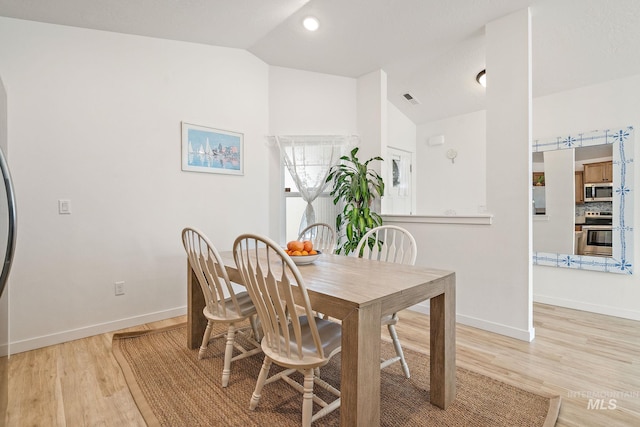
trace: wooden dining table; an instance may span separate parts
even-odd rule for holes
[[[306,285],[313,309],[341,321],[342,327],[341,372],[341,426],[380,426],[380,359],[381,317],[407,308],[430,298],[429,330],[431,339],[425,345],[425,360],[430,359],[430,403],[445,410],[456,396],[455,365],[455,272],[418,266],[404,265],[345,256],[323,254],[313,264],[298,266]],[[187,262],[187,285],[188,299],[187,320],[188,328],[187,345],[190,349],[199,347],[207,323],[202,312],[205,304],[196,276]],[[230,280],[242,285],[242,280],[233,258],[233,251],[221,252]]]

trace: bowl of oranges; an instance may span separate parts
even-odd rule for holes
[[[292,259],[296,265],[303,265],[313,263],[322,253],[313,249],[313,244],[310,240],[300,241],[295,240],[287,243],[287,247],[285,251]]]

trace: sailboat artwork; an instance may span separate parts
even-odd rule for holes
[[[187,171],[243,175],[244,135],[239,133],[182,122],[182,170]]]

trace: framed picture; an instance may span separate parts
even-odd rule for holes
[[[188,171],[224,174],[243,175],[244,134],[182,122],[182,171]]]

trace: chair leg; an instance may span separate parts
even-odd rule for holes
[[[314,375],[314,369],[306,369],[303,371],[304,375],[304,389],[303,396],[302,419],[302,427],[310,427],[311,423],[313,407],[313,397]]]
[[[198,358],[198,359],[202,359],[203,358],[205,353],[208,346],[208,342],[209,342],[212,331],[213,322],[209,319],[203,336],[203,338],[202,343],[199,351]]]
[[[250,401],[249,410],[255,410],[259,402],[261,396],[261,392],[267,378],[272,362],[269,357],[265,356],[263,364],[257,380],[256,386]]]
[[[394,325],[387,325],[389,333],[392,339],[395,350],[397,355],[400,359],[400,361],[404,374],[406,378],[410,378],[409,368],[406,362],[402,348],[398,337]]]
[[[261,339],[257,317],[258,316],[250,316],[249,320],[250,320],[251,327],[254,335],[254,339],[259,343]]]
[[[227,333],[225,353],[224,360],[224,365],[222,375],[222,386],[227,387],[229,381],[231,370],[231,360],[233,356],[233,352],[235,335],[235,325],[230,323]]]

